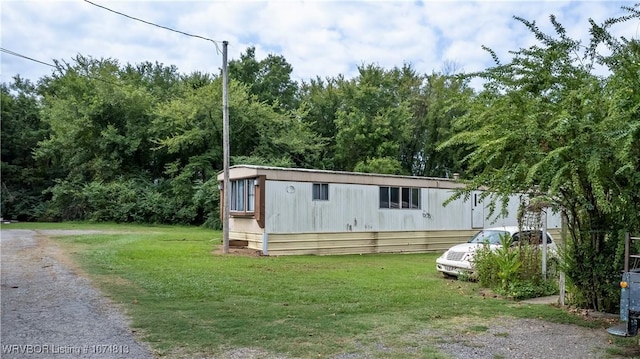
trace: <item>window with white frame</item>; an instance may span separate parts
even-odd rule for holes
[[[329,188],[327,183],[314,183],[312,189],[312,199],[315,200],[324,201],[328,201],[329,199]]]
[[[380,208],[399,209],[421,209],[420,196],[421,189],[412,187],[401,187],[381,186],[379,192],[379,204]]]
[[[255,208],[255,179],[241,179],[239,180],[234,180],[230,181],[231,185],[231,211],[244,212],[254,212]]]

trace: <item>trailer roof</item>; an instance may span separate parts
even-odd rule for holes
[[[394,175],[325,170],[296,168],[289,168],[249,165],[235,165],[230,168],[230,179],[253,178],[260,176],[266,176],[266,180],[283,181],[314,182],[356,184],[381,185],[414,187],[433,188],[462,188],[466,185],[459,180],[444,178]],[[216,178],[220,181],[224,179],[224,175],[221,171]]]

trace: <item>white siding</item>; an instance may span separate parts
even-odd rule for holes
[[[306,182],[267,181],[265,205],[266,220],[265,229],[267,233],[343,232],[354,231],[371,231],[414,230],[428,228],[429,220],[424,209],[428,190],[421,189],[421,202],[423,209],[379,209],[379,186],[374,185],[341,184],[329,183],[329,201],[312,201],[312,183]]]
[[[458,199],[445,206],[443,204],[452,194],[452,190],[432,188],[421,188],[420,209],[379,209],[379,185],[373,185],[329,183],[329,201],[312,201],[312,182],[266,181],[265,215],[265,233],[300,233],[386,231],[455,230],[472,230],[472,214],[473,197],[466,201]],[[513,196],[508,205],[509,215],[506,219],[499,216],[500,207],[492,217],[484,220],[483,227],[517,225],[518,196]],[[554,218],[549,224],[549,228],[559,228],[559,222]],[[484,215],[488,214],[489,210],[485,204]],[[485,199],[485,203],[489,203],[489,199]]]
[[[443,230],[448,229],[452,230],[471,229],[471,207],[469,203],[465,203],[463,199],[456,200],[445,206],[442,204],[454,193],[450,190],[429,188],[422,191],[428,192],[428,210],[429,226],[424,229]]]

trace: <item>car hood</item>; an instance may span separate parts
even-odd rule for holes
[[[459,244],[452,247],[447,250],[450,251],[459,252],[470,253],[475,252],[475,251],[484,246],[484,244],[480,243],[462,243],[464,244]],[[494,249],[500,247],[497,245],[489,245],[489,248],[493,250]]]

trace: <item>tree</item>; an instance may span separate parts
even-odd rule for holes
[[[340,76],[323,80],[318,78],[301,86],[301,107],[305,113],[303,120],[311,125],[313,130],[328,143],[321,156],[322,160],[318,167],[341,170],[370,171],[380,170],[384,173],[398,173],[422,176],[448,176],[461,169],[459,162],[465,154],[459,149],[437,150],[437,146],[452,135],[450,121],[464,113],[464,105],[472,92],[465,79],[451,74],[420,75],[410,65],[406,64],[401,67],[388,70],[372,65],[358,67],[361,75],[349,81]]]
[[[337,169],[351,171],[362,161],[370,161],[377,158],[387,158],[402,164],[400,155],[403,151],[413,130],[410,100],[401,95],[399,82],[403,75],[403,70],[396,68],[390,71],[386,71],[377,65],[359,66],[359,76],[351,81],[344,83],[341,89],[342,102],[336,114],[335,120],[336,130],[336,143],[335,164]],[[410,173],[408,168],[402,167],[402,173]],[[397,164],[389,167],[396,168]]]
[[[300,93],[300,107],[299,111],[304,114],[301,119],[325,144],[317,153],[318,157],[318,161],[310,164],[313,168],[330,169],[336,169],[335,161],[336,141],[337,131],[336,122],[336,114],[342,103],[341,88],[346,82],[342,76],[335,78],[328,78],[324,80],[319,78],[313,79],[307,83],[303,82]]]
[[[613,310],[617,304],[617,283],[616,254],[620,244],[618,233],[638,224],[637,184],[638,178],[638,95],[628,88],[615,89],[621,84],[638,86],[637,65],[624,65],[624,61],[637,64],[638,54],[634,41],[621,43],[616,47],[612,41],[606,42],[613,51],[611,56],[600,55],[594,50],[608,37],[608,27],[621,20],[610,20],[601,27],[592,23],[592,44],[580,55],[584,48],[579,42],[568,37],[564,28],[551,16],[556,36],[541,32],[534,23],[517,17],[539,40],[540,44],[514,51],[512,61],[502,65],[495,54],[489,50],[497,65],[474,75],[486,80],[483,91],[470,101],[468,113],[455,121],[456,134],[441,147],[462,146],[471,152],[465,159],[469,172],[468,187],[455,196],[463,196],[483,186],[499,194],[502,200],[512,193],[541,193],[567,215],[570,236],[567,269],[567,276],[577,288],[577,296],[587,305],[597,310]],[[619,64],[610,68],[613,74],[605,79],[593,73],[594,63]],[[628,8],[632,14],[624,19],[638,18],[638,10]],[[635,217],[624,224],[618,218]]]
[[[229,77],[246,85],[250,94],[255,95],[258,101],[267,103],[279,111],[292,111],[298,107],[297,94],[298,90],[297,83],[291,79],[292,67],[283,56],[270,54],[263,60],[257,61],[255,57],[255,47],[249,47],[241,56],[240,60],[233,60],[229,61]]]
[[[447,140],[453,135],[452,122],[466,112],[466,104],[474,92],[468,87],[467,80],[453,73],[447,74],[434,73],[426,77],[419,93],[413,97],[412,106],[414,115],[415,127],[411,141],[408,147],[411,151],[407,153],[407,158],[410,162],[411,174],[419,176],[450,177],[456,172],[463,172],[461,161],[465,154],[463,150],[457,147],[437,148],[440,144]]]
[[[46,138],[40,141],[35,151],[36,158],[51,164],[57,171],[56,182],[47,190],[51,198],[47,204],[47,217],[56,220],[81,220],[192,223],[196,213],[191,208],[191,199],[168,195],[171,187],[164,174],[165,163],[172,159],[163,150],[157,150],[151,129],[153,109],[160,103],[181,94],[177,91],[182,80],[174,67],[147,64],[121,67],[117,61],[110,59],[95,59],[79,55],[70,63],[57,62],[58,68],[52,76],[46,77],[40,82],[42,97],[42,120],[50,129]]]
[[[0,85],[1,107],[1,164],[2,180],[1,184],[2,202],[2,217],[6,219],[31,220],[39,218],[42,213],[43,192],[50,183],[51,177],[50,168],[46,162],[35,160],[32,152],[38,142],[45,138],[48,128],[41,120],[40,114],[41,104],[37,86],[29,81],[16,76],[10,84],[4,84]]]
[[[591,31],[593,38],[588,50],[597,60],[601,64],[607,67],[611,72],[611,76],[607,79],[604,89],[607,100],[606,106],[607,118],[606,128],[602,129],[609,135],[609,142],[613,149],[613,154],[619,167],[616,170],[613,186],[618,189],[618,195],[609,197],[617,215],[614,219],[618,220],[620,227],[626,227],[631,232],[636,233],[640,232],[640,215],[638,211],[640,200],[640,166],[640,90],[640,39],[615,38],[607,31],[611,26],[624,21],[640,18],[640,4],[633,7],[623,7],[631,13],[627,16],[610,19],[600,26],[591,20]],[[596,51],[600,43],[606,44],[611,53],[605,56],[599,55]]]
[[[236,163],[238,158],[251,159],[251,162],[265,164],[276,162],[280,164],[286,163],[293,166],[305,166],[323,144],[310,130],[308,125],[299,120],[298,112],[288,113],[279,113],[273,106],[256,101],[255,97],[249,94],[246,86],[232,79],[229,85],[230,145],[231,160]],[[204,180],[212,175],[208,171],[222,169],[222,124],[221,87],[219,79],[210,84],[201,88],[185,91],[184,96],[164,104],[157,109],[154,127],[159,144],[171,154],[177,154],[180,162],[175,165],[183,168],[191,167],[189,173],[200,176],[192,179]]]
[[[54,75],[43,80],[43,121],[51,127],[49,138],[41,142],[36,152],[38,158],[49,159],[65,172],[68,179],[80,181],[91,179],[111,180],[125,173],[135,173],[153,169],[150,156],[148,138],[148,130],[151,120],[148,115],[153,99],[152,95],[143,88],[121,79],[119,65],[116,60],[104,59],[94,59],[78,55],[72,65],[62,66]]]
[[[172,196],[195,201],[193,211],[198,213],[198,219],[212,226],[219,226],[217,219],[218,206],[213,204],[213,190],[217,188],[217,173],[223,169],[222,160],[222,92],[221,79],[217,78],[211,83],[205,86],[194,88],[189,86],[182,91],[182,95],[157,107],[154,111],[153,131],[159,150],[166,151],[167,155],[174,159],[164,167],[165,173],[171,180]],[[308,166],[307,161],[313,161],[314,155],[323,144],[309,129],[308,125],[300,121],[297,113],[281,113],[271,105],[256,101],[255,96],[250,95],[246,86],[232,79],[229,84],[229,101],[230,151],[232,163],[285,166]]]

